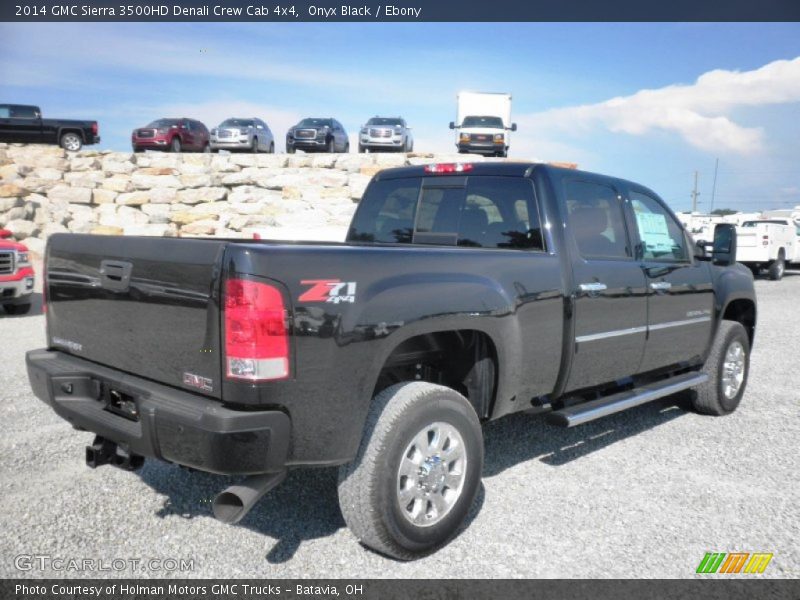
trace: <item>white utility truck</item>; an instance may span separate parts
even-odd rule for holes
[[[517,130],[516,124],[511,122],[511,109],[512,95],[507,93],[462,92],[457,95],[457,120],[450,123],[450,129],[456,130],[456,146],[459,153],[470,153],[506,157],[510,146],[510,133]]]
[[[737,261],[749,267],[756,277],[764,268],[768,270],[769,278],[773,280],[781,280],[788,262],[800,260],[798,253],[798,233],[796,225],[788,219],[761,219],[744,221],[741,226],[737,227]]]

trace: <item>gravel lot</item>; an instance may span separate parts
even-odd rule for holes
[[[706,551],[773,552],[774,558],[762,577],[800,577],[800,471],[798,467],[798,409],[800,320],[792,316],[800,298],[800,272],[794,271],[781,282],[758,280],[759,321],[749,386],[740,409],[732,417],[714,418],[689,413],[674,397],[571,430],[553,429],[538,417],[517,414],[485,427],[487,457],[482,490],[468,526],[451,544],[433,556],[411,563],[398,563],[361,548],[345,527],[337,506],[334,469],[296,471],[266,497],[239,526],[226,526],[211,517],[210,499],[232,481],[149,460],[138,474],[106,467],[93,471],[84,466],[84,447],[93,435],[74,431],[31,394],[25,373],[24,352],[44,344],[44,319],[39,308],[26,317],[0,316],[0,419],[6,431],[0,439],[0,475],[4,496],[0,542],[0,577],[91,576],[90,572],[17,571],[14,556],[33,554],[67,558],[193,558],[194,571],[181,573],[123,570],[106,576],[416,578],[571,577],[691,577]]]

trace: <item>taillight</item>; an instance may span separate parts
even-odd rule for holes
[[[97,122],[93,122],[91,127],[93,135],[97,135],[99,130]]]
[[[458,173],[471,171],[473,168],[473,163],[441,163],[437,164],[429,164],[424,167],[424,171],[428,173],[439,174]]]
[[[278,288],[268,284],[242,279],[228,279],[225,284],[224,305],[225,345],[225,368],[227,378],[255,381],[282,379],[289,376],[289,349],[287,317],[282,294]]]
[[[762,238],[762,245],[764,246],[768,246],[769,244],[769,236],[767,235],[763,235]]]
[[[42,286],[42,313],[46,315],[47,309],[47,290],[48,286],[47,273],[47,255],[45,255],[45,260],[43,261]]]

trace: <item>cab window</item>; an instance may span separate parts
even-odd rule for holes
[[[569,222],[579,251],[582,257],[588,259],[623,259],[632,257],[628,241],[621,204],[616,191],[609,186],[591,181],[581,180],[566,180],[565,185],[566,204]]]
[[[630,199],[641,244],[642,259],[663,262],[679,262],[688,260],[688,255],[685,237],[679,224],[658,200],[646,194],[634,191],[630,193]]]

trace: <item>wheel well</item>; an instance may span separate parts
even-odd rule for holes
[[[60,141],[63,137],[63,136],[69,133],[72,133],[77,135],[83,140],[84,138],[83,133],[80,129],[76,129],[64,128],[66,129],[61,129],[59,132],[59,139]]]
[[[474,330],[453,330],[420,335],[402,342],[387,359],[381,370],[372,397],[389,386],[404,381],[427,381],[449,387],[464,395],[472,404],[481,419],[489,416],[495,396],[497,376],[497,356],[494,344],[487,334]]]
[[[723,319],[727,320],[736,321],[742,324],[746,329],[751,345],[753,341],[756,319],[756,312],[755,305],[752,301],[744,299],[738,299],[730,302],[727,306],[723,315]]]

